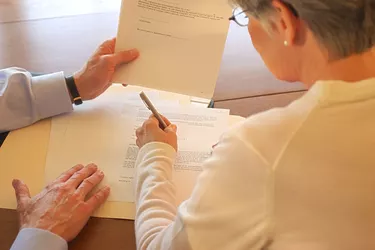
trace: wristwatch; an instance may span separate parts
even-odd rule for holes
[[[70,76],[65,78],[66,84],[72,98],[74,104],[77,105],[81,105],[83,102],[81,97],[79,93],[73,76]]]

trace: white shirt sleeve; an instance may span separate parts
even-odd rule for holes
[[[68,112],[73,110],[69,93],[66,85],[64,76],[62,72],[46,75],[36,77],[32,77],[30,73],[22,69],[14,68],[0,70],[0,133],[24,127],[32,124],[42,119]]]
[[[272,175],[268,163],[257,151],[253,146],[246,143],[236,134],[227,134],[215,148],[212,155],[204,164],[202,173],[199,177],[192,195],[189,199],[176,208],[175,203],[175,187],[172,181],[173,164],[175,156],[174,148],[162,143],[151,143],[144,146],[140,151],[137,162],[136,181],[136,236],[138,249],[226,249],[261,249],[269,239],[269,230],[271,226],[272,192],[273,188],[271,182]]]
[[[68,244],[63,238],[48,231],[32,228],[28,228],[26,229],[22,229],[19,233],[17,237],[10,250],[48,250],[52,249],[57,250],[68,250]]]

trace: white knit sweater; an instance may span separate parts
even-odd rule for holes
[[[140,151],[137,162],[136,187],[136,233],[138,249],[183,249],[221,250],[263,249],[282,250],[375,250],[375,78],[356,83],[348,83],[336,81],[317,82],[304,96],[287,107],[275,109],[249,118],[226,133],[214,150],[212,157],[207,160],[191,197],[177,208],[175,204],[175,187],[171,181],[173,164],[176,154],[171,146],[161,143],[151,143],[144,146]]]

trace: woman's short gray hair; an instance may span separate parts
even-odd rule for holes
[[[375,0],[280,0],[284,3],[293,8],[297,12],[299,17],[307,24],[318,40],[329,52],[332,57],[337,59],[364,52],[375,46]],[[272,0],[229,0],[233,3],[260,20],[271,20],[272,14],[276,11],[272,5]]]

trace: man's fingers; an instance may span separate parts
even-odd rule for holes
[[[31,198],[29,189],[28,189],[27,185],[22,182],[22,181],[16,179],[14,180],[13,180],[12,184],[15,191],[17,202],[17,203],[19,207],[22,206],[29,201],[30,197]]]
[[[104,173],[100,170],[97,170],[94,174],[84,180],[77,189],[76,191],[82,198],[86,197],[87,194],[93,190],[95,186],[96,186],[102,181],[104,177]]]
[[[66,184],[75,188],[82,182],[87,178],[94,174],[97,170],[97,166],[94,164],[90,164],[88,165],[79,171],[75,172],[66,183]]]
[[[101,44],[94,54],[97,56],[112,54],[114,53],[115,49],[116,42],[116,38],[112,38],[112,39],[107,40]]]
[[[108,197],[110,192],[110,188],[108,187],[104,187],[93,195],[87,202],[87,205],[91,208],[89,209],[93,212],[106,201]]]
[[[79,164],[75,166],[62,174],[58,177],[56,181],[61,183],[65,182],[71,178],[74,174],[75,173],[79,171],[85,167],[81,164]]]
[[[115,66],[126,63],[128,63],[136,59],[139,55],[139,53],[137,49],[131,49],[133,50],[119,52],[112,55],[111,56],[114,61]]]

